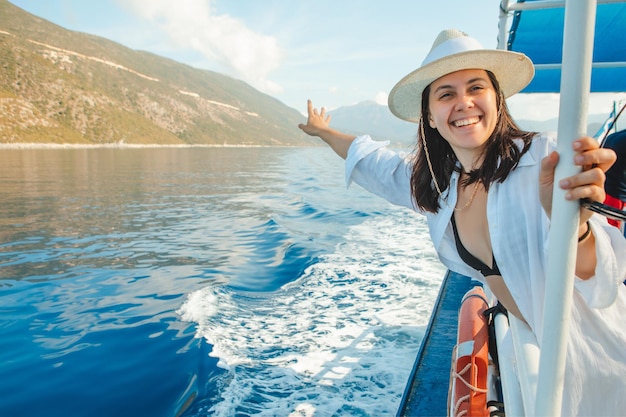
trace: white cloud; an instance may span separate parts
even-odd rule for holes
[[[180,0],[176,2],[169,0],[152,0],[148,2],[141,0],[128,0],[125,5],[130,6],[135,13],[142,18],[151,21],[160,27],[177,47],[191,49],[202,55],[205,59],[216,62],[231,69],[236,77],[241,78],[258,89],[272,95],[282,91],[281,86],[268,79],[269,74],[278,67],[282,59],[283,53],[275,38],[252,31],[243,22],[228,15],[217,15],[211,6],[212,0]]]
[[[388,94],[385,92],[379,92],[376,94],[375,101],[376,103],[381,105],[385,105],[385,107],[388,103]]]

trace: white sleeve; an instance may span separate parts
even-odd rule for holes
[[[595,275],[587,280],[575,279],[575,289],[584,297],[590,308],[605,308],[613,304],[617,296],[618,288],[626,278],[626,242],[619,229],[609,224],[603,216],[595,215],[590,219],[590,224],[595,240],[597,263]]]
[[[387,149],[388,142],[380,142],[372,140],[368,135],[357,137],[350,146],[346,160],[346,185],[348,186],[354,181],[368,191],[385,199],[393,204],[415,209],[411,193],[410,179],[411,175],[411,161],[409,156]]]

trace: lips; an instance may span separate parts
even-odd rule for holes
[[[477,123],[480,121],[480,117],[476,116],[460,120],[457,120],[452,123],[455,127],[462,127],[472,125]]]

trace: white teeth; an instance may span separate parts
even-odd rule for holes
[[[454,124],[456,127],[460,127],[469,125],[474,124],[479,122],[479,117],[475,117],[471,118],[462,120],[455,121]]]

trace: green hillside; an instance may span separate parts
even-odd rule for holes
[[[274,98],[262,93],[243,82],[215,72],[201,70],[146,52],[133,50],[103,38],[67,30],[23,11],[5,0],[0,0],[0,143],[78,143],[97,144],[116,143],[139,144],[217,144],[240,145],[309,145],[318,143],[296,128],[303,116]]]

